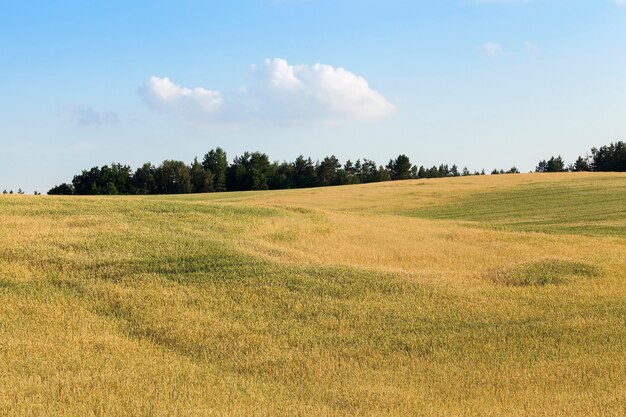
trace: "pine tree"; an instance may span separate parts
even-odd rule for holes
[[[213,177],[213,190],[219,192],[227,191],[226,182],[226,177],[229,166],[226,153],[222,148],[218,147],[214,150],[210,150],[204,157],[202,164],[204,169],[211,172]]]

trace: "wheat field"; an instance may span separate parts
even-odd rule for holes
[[[466,177],[299,190],[176,196],[90,197],[0,196],[0,416],[621,416],[626,415],[626,175],[569,173]]]

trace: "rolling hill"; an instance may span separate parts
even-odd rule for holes
[[[569,173],[464,177],[297,190],[167,196],[93,197],[0,196],[0,415],[74,416],[343,415],[498,416],[621,416],[626,409],[626,174]]]

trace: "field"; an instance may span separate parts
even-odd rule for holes
[[[304,190],[153,197],[68,197],[0,196],[0,415],[23,416],[296,416],[393,415],[444,416],[626,416],[626,175],[569,173],[450,178]]]

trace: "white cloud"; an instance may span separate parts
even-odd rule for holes
[[[91,107],[87,106],[81,106],[72,110],[71,116],[72,122],[81,127],[96,125],[108,125],[117,124],[119,121],[117,114],[111,111],[98,111]]]
[[[140,94],[147,105],[162,111],[173,112],[195,123],[206,124],[216,122],[243,122],[253,120],[280,121],[322,121],[335,122],[349,120],[360,120],[381,118],[392,114],[396,108],[385,97],[371,88],[365,79],[344,69],[322,64],[309,65],[291,65],[285,60],[279,58],[265,61],[262,67],[251,66],[249,85],[242,87],[237,93],[225,94],[200,88],[192,89],[181,87],[173,83],[167,78],[151,77],[140,90]]]
[[[626,0],[613,0],[613,3],[619,7],[626,7]]]
[[[203,88],[190,89],[181,87],[171,82],[169,78],[161,78],[152,76],[139,91],[145,102],[152,107],[164,111],[172,111],[181,115],[192,119],[203,116],[205,114],[212,114],[219,110],[223,102],[222,96],[219,92],[207,90]]]
[[[485,54],[489,57],[493,58],[502,55],[503,51],[502,45],[496,42],[490,41],[482,45],[482,49]]]

